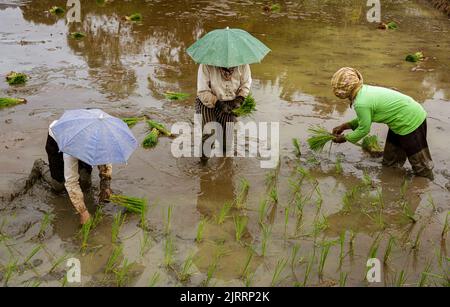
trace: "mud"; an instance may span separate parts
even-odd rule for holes
[[[151,206],[146,218],[147,227],[142,227],[140,217],[128,214],[119,236],[130,270],[125,286],[146,286],[157,273],[157,286],[204,285],[209,269],[214,268],[210,285],[243,286],[242,270],[251,249],[255,252],[250,262],[247,285],[270,286],[277,261],[285,259],[287,263],[276,286],[304,285],[313,286],[338,286],[341,273],[348,274],[347,285],[396,285],[401,271],[407,274],[405,285],[416,285],[429,262],[431,272],[441,277],[428,277],[427,285],[448,285],[448,235],[441,236],[450,206],[449,142],[450,120],[450,48],[448,19],[429,5],[414,1],[383,1],[383,21],[395,20],[400,28],[395,31],[382,31],[365,21],[365,3],[316,1],[279,1],[283,9],[278,13],[264,13],[264,4],[247,1],[192,1],[189,7],[182,1],[126,1],[112,1],[101,7],[93,1],[82,1],[82,24],[67,25],[64,19],[45,13],[53,5],[65,6],[65,1],[0,1],[0,79],[12,70],[24,72],[31,77],[26,86],[11,87],[0,81],[1,96],[25,97],[29,103],[0,111],[0,196],[0,279],[3,284],[26,286],[80,286],[65,282],[65,258],[75,257],[81,260],[83,286],[117,285],[116,276],[103,274],[114,245],[110,242],[113,217],[120,209],[111,204],[103,206],[104,218],[91,233],[86,251],[80,250],[78,217],[65,194],[55,194],[41,181],[25,194],[20,193],[35,159],[46,159],[44,146],[49,124],[69,108],[100,107],[110,114],[125,117],[145,115],[169,126],[178,121],[193,122],[197,67],[184,50],[198,38],[214,28],[235,27],[244,28],[267,44],[273,50],[262,63],[252,66],[254,82],[252,91],[259,106],[254,121],[280,121],[281,162],[278,170],[262,170],[258,158],[213,159],[204,167],[195,158],[175,159],[170,152],[171,138],[161,138],[157,148],[150,150],[138,149],[127,165],[114,167],[112,187],[115,192],[148,199]],[[355,115],[346,103],[335,98],[330,90],[329,77],[341,66],[358,66],[367,83],[395,88],[413,97],[423,105],[429,114],[429,142],[436,169],[435,182],[413,177],[409,165],[402,169],[382,169],[379,159],[369,157],[351,144],[334,146],[331,151],[319,155],[311,153],[305,145],[308,125],[321,124],[330,129]],[[378,241],[377,257],[382,260],[390,237],[396,238],[390,259],[383,268],[382,284],[371,284],[364,280],[369,252]],[[250,186],[246,210],[232,209],[222,225],[214,222],[223,205],[235,200],[242,177],[248,179]],[[261,248],[263,239],[258,210],[263,199],[269,199],[263,222],[272,229],[264,257]],[[181,282],[177,273],[190,253],[195,256],[191,279]],[[92,189],[85,192],[90,213],[96,212],[98,179],[94,173]],[[241,243],[236,242],[233,216],[244,216],[248,221]],[[166,237],[171,237],[175,248],[173,265],[168,268],[164,265]],[[188,92],[192,97],[185,101],[169,101],[164,98],[165,91]],[[428,59],[415,65],[404,61],[406,54],[422,50]],[[141,24],[124,23],[121,17],[140,11],[144,17]],[[324,245],[332,243],[322,274],[319,269],[319,259]],[[300,219],[295,184],[301,182],[301,196],[307,197]],[[142,122],[131,129],[140,142],[147,134],[146,124]],[[203,242],[194,242],[201,218],[207,218]],[[293,154],[292,140],[295,136],[302,141],[302,156],[298,158]],[[167,209],[173,205],[170,235],[165,234]],[[386,126],[374,125],[372,132],[383,139],[387,132]],[[69,33],[76,31],[88,33],[84,40],[70,40]],[[51,224],[41,232],[45,214],[52,214]],[[142,252],[144,229],[148,230],[148,247]],[[344,199],[354,189],[352,204],[346,208]],[[23,263],[37,245],[43,246],[27,263]],[[336,172],[336,158],[342,157],[342,173]],[[345,232],[342,262],[339,237]],[[278,200],[269,196],[275,186]],[[292,260],[292,252],[298,244],[298,254]]]

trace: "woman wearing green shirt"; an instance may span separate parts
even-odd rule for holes
[[[334,142],[339,143],[349,142],[356,143],[369,134],[372,122],[388,124],[389,129],[383,159],[383,165],[402,167],[408,158],[416,175],[433,179],[433,164],[427,142],[427,125],[426,120],[427,114],[423,107],[411,97],[387,88],[365,85],[362,76],[356,69],[345,67],[337,71],[334,75],[331,82],[333,90],[336,96],[342,99],[349,99],[358,117],[335,128],[332,133],[336,135]],[[353,131],[344,136],[342,132],[352,129]]]

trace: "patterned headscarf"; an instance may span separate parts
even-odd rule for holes
[[[331,82],[332,88],[335,95],[340,98],[343,99],[349,98],[352,102],[354,100],[359,90],[363,84],[363,78],[360,72],[353,68],[347,67],[343,67],[336,72],[333,76]]]

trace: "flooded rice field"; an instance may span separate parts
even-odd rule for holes
[[[0,284],[7,286],[294,286],[449,286],[448,215],[450,203],[450,20],[424,1],[382,1],[382,20],[397,22],[399,29],[386,32],[366,22],[366,1],[279,1],[280,12],[265,12],[265,1],[116,1],[81,1],[82,23],[68,24],[65,19],[47,13],[52,6],[66,7],[66,1],[32,0],[0,0],[0,77],[2,81],[10,71],[25,72],[31,79],[23,86],[12,86],[0,81],[0,96],[23,97],[28,103],[0,110]],[[257,111],[251,120],[280,123],[280,162],[276,169],[262,169],[259,158],[213,158],[204,166],[196,158],[175,158],[171,153],[171,138],[161,138],[155,149],[138,148],[127,165],[114,166],[112,186],[115,193],[145,198],[150,205],[144,217],[126,213],[124,220],[119,220],[120,207],[105,203],[98,224],[91,231],[83,249],[78,217],[66,194],[54,194],[45,183],[39,182],[25,193],[22,188],[36,158],[46,159],[45,144],[49,124],[68,109],[99,108],[118,117],[146,116],[170,126],[176,122],[193,122],[197,66],[185,52],[188,47],[210,30],[228,27],[246,29],[273,50],[261,64],[252,65],[253,84],[252,92],[257,102]],[[409,164],[403,169],[382,168],[379,158],[372,158],[351,144],[336,145],[322,154],[311,153],[306,143],[309,125],[320,124],[330,129],[354,117],[354,111],[332,94],[330,76],[343,65],[360,69],[366,83],[394,88],[415,98],[428,112],[428,137],[435,166],[435,181],[413,177]],[[82,283],[70,284],[66,278],[66,261],[77,257],[81,263]],[[381,260],[382,278],[381,283],[369,283],[366,279],[368,257]],[[90,213],[96,212],[98,179],[93,175],[93,188],[85,192]],[[421,50],[428,59],[415,64],[404,61],[405,55]],[[190,97],[183,101],[170,101],[163,95],[168,91],[189,93]],[[140,143],[148,132],[144,121],[131,128]],[[129,23],[122,18],[138,11],[143,17],[142,23]],[[373,125],[372,132],[384,140],[387,126]],[[295,155],[292,138],[301,140],[301,156]],[[68,34],[75,31],[87,33],[83,40],[72,39]]]

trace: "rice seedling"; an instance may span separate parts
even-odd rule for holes
[[[167,267],[173,266],[172,265],[174,261],[174,247],[172,238],[169,236],[168,236],[165,241],[164,246],[164,265]]]
[[[249,251],[248,256],[247,254],[246,260],[243,267],[241,274],[241,278],[244,278],[248,276],[249,274],[250,265],[251,261],[252,260],[254,255],[254,252],[250,247]]]
[[[276,187],[273,187],[270,192],[269,195],[269,197],[273,204],[277,205],[279,200],[278,196],[278,192]]]
[[[427,285],[427,281],[429,276],[429,274],[431,270],[431,262],[429,262],[426,266],[423,272],[421,273],[420,278],[417,285],[419,287],[425,287]]]
[[[310,276],[314,261],[315,255],[315,248],[313,251],[312,257],[311,255],[309,262],[308,260],[307,266],[305,272],[304,278],[302,286],[305,287],[306,287],[309,277]]]
[[[273,13],[279,13],[281,10],[281,5],[277,3],[273,4],[270,7],[270,11]]]
[[[268,203],[266,199],[262,199],[264,200],[261,200],[258,210],[258,220],[260,225],[263,225],[267,215],[268,207]]]
[[[25,99],[15,98],[4,97],[0,98],[0,109],[11,107],[21,104],[23,104],[27,103],[27,100]]]
[[[377,257],[379,246],[381,234],[379,234],[374,240],[371,245],[371,246],[369,250],[368,258],[377,258]]]
[[[336,159],[335,166],[335,170],[336,174],[340,174],[339,175],[343,173],[342,160],[342,159],[339,155]]]
[[[242,209],[246,207],[246,203],[248,194],[250,187],[250,185],[247,179],[243,178],[242,178],[240,182],[239,189],[235,202],[235,205],[238,210]]]
[[[417,53],[407,55],[405,58],[405,61],[409,62],[413,62],[413,63],[417,62],[422,61],[424,60],[424,56],[422,52],[415,52]]]
[[[241,240],[245,231],[246,227],[248,221],[246,217],[242,216],[236,216],[234,217],[235,233],[235,237],[237,242],[241,242]]]
[[[449,229],[449,220],[448,222],[450,214],[450,213],[447,213],[443,229],[441,235],[442,239],[444,239],[445,240],[447,236]]]
[[[344,247],[346,236],[346,232],[344,231],[342,231],[339,238],[340,253],[339,256],[339,267],[341,267],[343,262],[343,260],[345,257],[344,251]]]
[[[427,197],[428,204],[432,207],[433,211],[433,212],[437,212],[437,208],[433,198],[431,194],[429,192],[428,194],[428,199]]]
[[[254,112],[256,111],[256,102],[254,98],[251,93],[245,98],[245,99],[241,106],[238,108],[233,110],[234,115],[238,116],[239,117],[245,117],[249,116]]]
[[[290,209],[291,208],[287,207],[285,209],[284,229],[284,236],[287,237],[287,231],[289,220],[289,213]]]
[[[415,214],[411,209],[408,202],[407,201],[403,201],[401,202],[402,208],[402,212],[405,217],[410,220],[411,223],[415,224],[417,221]]]
[[[132,263],[128,264],[128,259],[124,259],[122,263],[121,267],[114,271],[115,277],[115,279],[117,287],[121,287],[125,286],[128,282],[130,278],[130,270],[133,264]]]
[[[98,206],[94,215],[92,223],[92,228],[96,228],[101,222],[103,219],[103,210],[101,206]]]
[[[85,250],[88,244],[88,242],[91,230],[93,229],[93,219],[91,218],[84,224],[83,224],[80,230],[81,244],[81,249],[84,250]]]
[[[335,136],[323,127],[321,126],[311,126],[308,130],[308,131],[311,135],[311,136],[307,141],[309,146],[311,150],[318,152],[322,151],[326,144],[333,140]]]
[[[148,287],[155,287],[157,283],[158,283],[160,278],[160,274],[159,272],[155,272],[151,277],[148,284]]]
[[[43,246],[40,244],[38,244],[38,245],[34,247],[26,258],[23,263],[24,265],[29,264],[30,260],[41,250]]]
[[[82,32],[73,32],[69,34],[72,39],[79,40],[80,40],[86,37],[86,33]]]
[[[143,148],[145,148],[146,149],[155,147],[158,143],[159,134],[160,134],[159,130],[155,128],[151,130],[151,131],[144,139],[142,144]]]
[[[276,184],[278,175],[276,170],[275,170],[268,172],[265,176],[265,183],[267,187],[268,191],[269,190]]]
[[[105,268],[105,274],[108,274],[114,272],[116,269],[118,267],[120,258],[123,256],[123,245],[121,244],[114,246],[114,248],[110,256],[107,261]]]
[[[382,156],[384,150],[380,145],[378,137],[375,135],[371,135],[365,137],[362,142],[362,149],[367,152],[372,156],[376,156],[377,157]]]
[[[418,250],[420,246],[421,240],[421,236],[426,226],[427,225],[423,225],[419,230],[416,235],[416,237],[414,243],[411,248],[411,249],[416,250]]]
[[[147,201],[144,199],[133,197],[122,195],[111,195],[109,201],[117,205],[125,208],[128,212],[137,214],[141,214],[144,212],[148,205],[147,206]]]
[[[377,199],[381,209],[384,209],[385,206],[383,197],[382,188],[380,187],[378,187],[376,192],[377,194]]]
[[[356,237],[356,233],[352,230],[350,230],[349,248],[349,252],[352,256],[354,252],[354,244]]]
[[[406,180],[404,180],[400,188],[400,193],[401,199],[405,199],[408,188],[408,181]]]
[[[325,217],[327,216],[322,215],[322,218],[316,218],[313,223],[313,236],[316,238],[320,233],[329,228],[328,219]]]
[[[388,264],[386,263],[390,260],[390,256],[395,243],[395,238],[392,236],[391,236],[387,244],[387,245],[384,256],[383,260],[384,264]]]
[[[355,200],[355,189],[351,189],[351,190],[346,191],[342,199],[343,204],[343,208],[342,211],[346,213],[352,212],[351,211],[352,207]]]
[[[142,118],[132,117],[128,118],[122,118],[122,122],[123,120],[128,126],[130,128],[134,127],[138,122],[142,120]]]
[[[403,287],[405,284],[407,280],[407,278],[406,274],[404,270],[403,271],[402,269],[397,278],[397,274],[396,273],[395,282],[395,286],[398,287]]]
[[[19,73],[11,71],[6,77],[6,80],[9,85],[20,85],[24,84],[28,81],[28,77],[27,75],[23,73]]]
[[[212,263],[208,266],[206,279],[204,280],[203,284],[205,287],[209,286],[210,283],[214,275],[217,270],[218,266],[221,256],[220,252],[219,254],[215,255],[215,256]]]
[[[262,224],[261,225],[262,234],[261,245],[261,256],[264,257],[265,257],[266,253],[268,240],[270,239],[272,232],[272,228],[270,225]]]
[[[185,100],[190,97],[190,95],[186,93],[176,92],[169,92],[169,91],[164,94],[164,95],[166,99],[171,100],[181,101]]]
[[[276,286],[281,280],[281,276],[286,266],[287,262],[287,260],[283,258],[279,260],[278,261],[276,265],[273,274],[271,284],[272,287]]]
[[[49,274],[52,274],[61,264],[65,263],[68,258],[68,256],[69,255],[65,254],[64,255],[56,259],[56,260],[52,265],[52,266],[49,271]]]
[[[300,157],[301,155],[301,148],[299,139],[295,138],[293,138],[292,141],[294,149],[294,152],[297,157]]]
[[[118,243],[119,235],[120,231],[123,224],[126,218],[126,215],[123,215],[122,212],[118,212],[113,218],[112,228],[111,235],[111,241],[114,245],[117,241]]]
[[[164,125],[153,120],[148,120],[147,123],[149,127],[151,130],[156,129],[162,134],[171,138],[172,134]]]
[[[217,217],[216,218],[216,222],[218,225],[222,225],[227,217],[232,207],[232,204],[228,202],[222,206],[222,207]]]
[[[190,278],[192,274],[192,267],[194,263],[194,254],[191,252],[186,258],[182,264],[180,273],[178,274],[180,282],[182,283],[186,283]]]
[[[68,282],[67,275],[63,275],[65,276],[61,279],[61,286],[62,288],[66,287]]]
[[[197,232],[195,241],[199,243],[203,241],[203,236],[205,227],[207,222],[207,218],[203,217],[199,223],[197,228]]]
[[[348,276],[348,273],[344,272],[341,272],[340,275],[339,283],[339,287],[345,287],[346,285],[347,280]]]
[[[325,242],[322,246],[319,260],[319,264],[318,271],[319,279],[322,279],[323,277],[323,272],[325,265],[327,257],[328,257],[329,251],[332,245],[332,242]]]
[[[151,247],[151,239],[150,235],[148,231],[144,229],[142,232],[142,237],[140,240],[140,256],[143,257]]]
[[[54,7],[50,8],[49,12],[53,15],[63,15],[65,13],[65,9],[61,7],[56,6],[52,6]]]
[[[372,178],[366,170],[364,170],[363,175],[362,182],[363,186],[368,187],[373,185],[373,180]]]
[[[54,215],[50,213],[45,213],[42,219],[37,237],[41,239],[43,239],[44,238],[46,233],[49,226],[53,220],[54,219]]]
[[[141,22],[143,18],[142,19],[142,14],[138,13],[133,13],[133,14],[129,16],[125,16],[125,18],[127,21],[134,22]]]
[[[253,285],[253,281],[255,274],[254,272],[249,272],[245,275],[244,279],[244,283],[245,287],[252,287]]]
[[[171,230],[171,223],[173,210],[173,206],[169,205],[167,209],[167,214],[166,218],[164,234],[169,235]]]
[[[17,260],[15,259],[11,260],[10,260],[4,269],[4,277],[3,275],[4,282],[4,286],[7,286],[9,282],[13,276],[18,270]]]

